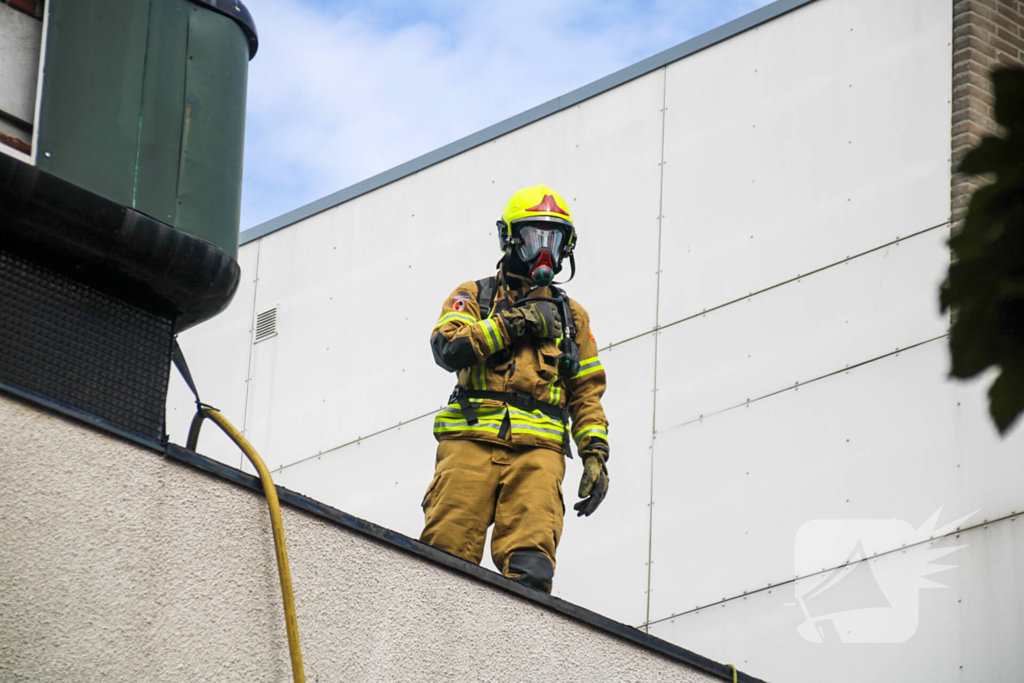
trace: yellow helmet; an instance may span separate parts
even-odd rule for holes
[[[565,247],[571,248],[575,241],[575,230],[568,204],[559,194],[545,185],[536,185],[519,190],[508,201],[504,207],[501,218],[497,224],[498,228],[499,244],[504,252],[513,235],[513,224],[519,222],[554,222],[566,226],[566,234]]]

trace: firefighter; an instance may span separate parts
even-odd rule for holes
[[[586,311],[552,282],[567,256],[575,274],[574,250],[578,239],[567,202],[544,184],[521,189],[509,199],[497,224],[502,255],[496,276],[461,284],[445,301],[429,342],[436,362],[444,369],[457,374],[457,385],[446,408],[437,415],[433,428],[438,444],[435,475],[422,502],[426,522],[420,540],[479,565],[482,557],[488,528],[493,524],[491,555],[496,567],[506,576],[550,594],[565,510],[561,488],[572,436],[584,467],[575,508],[579,516],[593,514],[608,490],[608,423],[600,402],[607,384]]]

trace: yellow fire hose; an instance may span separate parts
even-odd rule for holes
[[[242,450],[258,471],[264,490],[270,512],[285,613],[285,618],[294,683],[305,683],[299,639],[293,592],[278,496],[268,469],[253,447],[221,413],[212,407],[201,405],[192,421],[186,447],[194,452],[198,442],[199,432],[204,419],[209,417]]]

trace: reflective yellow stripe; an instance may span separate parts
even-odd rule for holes
[[[539,411],[526,412],[511,406],[509,410],[513,432],[524,432],[554,440],[560,443],[564,441],[565,428],[562,422]]]
[[[550,423],[561,425],[561,421],[556,418],[553,418],[537,410],[533,411],[526,411],[513,406],[508,406],[511,416],[535,422]]]
[[[480,399],[470,399],[479,422],[474,425],[469,425],[464,416],[458,404],[450,404],[436,416],[433,429],[434,434],[464,431],[486,432],[496,434],[500,431],[501,424],[504,418],[505,408],[500,406],[480,406]]]
[[[458,404],[450,404],[437,415],[434,422],[433,431],[437,434],[469,431],[499,434],[507,410],[509,417],[512,434],[527,434],[562,444],[564,440],[565,428],[562,422],[539,411],[525,411],[512,406],[484,406],[479,403],[485,399],[470,399],[479,423],[472,426],[468,424]]]
[[[494,321],[490,319],[479,321],[479,325],[483,328],[488,346],[489,349],[492,354],[502,349],[500,334],[497,334],[494,328]]]
[[[433,329],[436,330],[450,320],[458,320],[472,324],[477,322],[476,319],[469,315],[464,313],[454,312],[449,312],[441,317],[435,325]]]
[[[464,431],[486,432],[496,434],[500,431],[500,425],[493,425],[481,423],[471,426],[464,423],[460,425],[448,425],[435,422],[433,433],[446,433]]]
[[[481,419],[499,419],[503,417],[505,412],[505,408],[501,406],[482,406],[477,403],[472,403],[474,413]],[[463,414],[459,404],[452,404],[445,409],[438,413],[438,418],[451,419],[463,419]]]
[[[604,369],[598,357],[593,357],[587,359],[581,360],[579,372],[575,375],[575,379]]]
[[[577,444],[586,436],[599,436],[604,438],[607,442],[608,432],[606,427],[598,425],[591,425],[582,427],[574,432],[573,436],[574,440]]]
[[[474,367],[471,378],[474,389],[486,390],[486,378],[485,374],[486,370],[486,362],[481,362]]]
[[[513,424],[513,430],[515,431],[528,433],[532,435],[558,442],[560,444],[562,444],[564,440],[564,432],[560,430],[556,431],[544,430],[527,426]]]

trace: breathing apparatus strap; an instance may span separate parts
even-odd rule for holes
[[[480,319],[484,320],[488,318],[490,314],[496,294],[497,286],[497,280],[493,275],[490,277],[475,281],[478,288],[478,301],[480,312]]]
[[[549,286],[555,296],[553,298],[559,300],[563,319],[563,328],[567,337],[575,340],[577,332],[574,319],[572,315],[569,303],[569,297],[562,290],[555,286]]]
[[[570,251],[569,256],[571,271],[570,278],[563,282],[556,283],[552,283],[552,287],[565,284],[572,280],[575,275],[576,266],[575,263],[574,253]]]
[[[576,341],[577,331],[569,302],[569,297],[559,288],[552,286],[551,289],[556,296],[554,298],[560,303],[563,326],[563,338],[559,346],[562,353],[559,357],[559,372],[562,377],[567,380],[573,377],[578,373],[580,365],[579,346]],[[571,393],[568,383],[566,383],[566,389]]]

